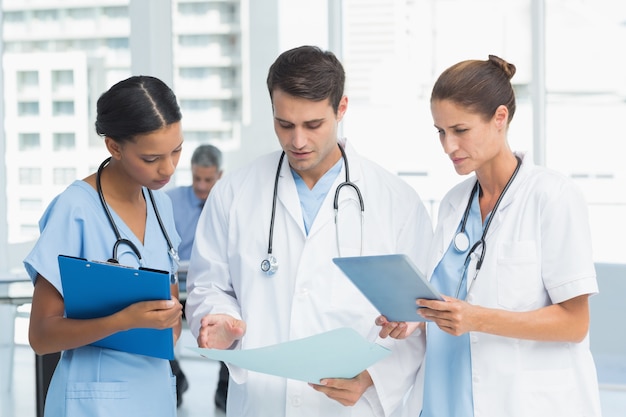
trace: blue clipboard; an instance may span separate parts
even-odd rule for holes
[[[64,296],[66,317],[76,319],[87,319],[108,316],[136,302],[154,300],[171,300],[170,272],[150,269],[138,269],[105,262],[89,261],[71,256],[59,255],[58,259]],[[90,345],[165,359],[174,359],[174,348],[173,329],[159,329],[138,328],[115,333]]]
[[[406,322],[427,321],[417,313],[418,307],[415,302],[418,298],[443,300],[440,294],[428,281],[413,263],[408,256],[401,254],[352,257],[333,258],[333,261],[377,309],[383,315],[390,321]]]

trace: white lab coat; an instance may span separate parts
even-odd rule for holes
[[[528,311],[564,301],[583,294],[592,294],[598,291],[592,257],[591,238],[586,204],[580,192],[572,182],[563,176],[547,169],[534,166],[526,157],[517,176],[503,198],[486,237],[487,249],[483,265],[468,295],[467,302],[485,307],[515,311]],[[472,331],[470,336],[474,416],[547,417],[600,416],[599,393],[595,366],[589,348],[588,336],[580,343],[541,342],[502,337]],[[429,277],[449,245],[460,223],[472,188],[476,180],[474,176],[453,188],[441,203],[428,272]],[[468,270],[468,277],[473,277],[475,259]]]
[[[197,337],[201,318],[207,314],[225,313],[247,322],[247,332],[236,348],[250,349],[306,337],[341,327],[351,327],[371,341],[377,341],[392,350],[392,354],[368,369],[374,383],[354,407],[346,407],[309,387],[306,383],[247,371],[231,366],[231,382],[228,395],[228,414],[239,416],[358,416],[397,415],[401,412],[403,398],[413,383],[423,359],[423,335],[417,334],[407,340],[380,339],[376,336],[380,328],[373,324],[378,313],[356,288],[330,260],[338,255],[333,205],[336,186],[345,179],[344,167],[327,195],[307,237],[295,183],[286,160],[281,169],[274,227],[273,252],[279,263],[278,272],[269,277],[261,271],[261,262],[267,255],[274,180],[280,153],[276,152],[260,158],[249,166],[227,175],[216,184],[200,217],[187,280],[188,296],[186,306],[186,316],[193,334]],[[424,271],[432,235],[431,222],[423,204],[413,189],[400,179],[359,156],[347,145],[346,150],[352,180],[361,190],[365,207],[363,255],[406,253]],[[344,187],[340,193],[339,232],[342,256],[359,256],[361,244],[360,209],[354,191]]]

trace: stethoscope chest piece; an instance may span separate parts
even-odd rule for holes
[[[278,270],[278,263],[276,259],[272,254],[274,225],[276,209],[278,184],[282,165],[286,153],[282,151],[278,164],[275,176],[270,223],[267,258],[261,261],[261,270],[269,276],[271,276]],[[345,170],[345,181],[336,188],[334,200],[335,222],[337,225],[337,217],[339,205],[339,191],[345,186],[353,188],[358,197],[361,213],[361,253],[363,248],[363,219],[364,205],[362,196],[358,187],[350,181],[349,168],[348,161],[343,147],[338,143],[342,158],[344,162]],[[337,228],[336,229],[337,245],[339,249],[339,238]],[[468,245],[469,247],[469,238]]]
[[[461,253],[465,252],[469,249],[470,243],[468,235],[465,231],[460,231],[454,236],[453,243],[456,250]]]
[[[268,257],[261,262],[261,270],[267,274],[269,276],[273,275],[277,270],[278,268],[278,263],[275,257],[270,254]]]

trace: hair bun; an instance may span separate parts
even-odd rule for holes
[[[489,61],[493,64],[502,69],[502,70],[507,76],[510,80],[513,77],[516,72],[516,68],[514,64],[509,63],[503,59],[495,55],[489,55]]]

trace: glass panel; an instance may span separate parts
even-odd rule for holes
[[[20,201],[20,209],[23,210],[40,210],[43,208],[43,204],[41,199],[31,198],[21,198]]]
[[[53,151],[58,151],[75,150],[75,133],[54,133],[53,138]]]
[[[18,115],[21,116],[35,116],[39,115],[39,102],[18,102]]]
[[[76,179],[76,168],[53,168],[53,184],[58,185],[68,185]]]
[[[53,116],[67,116],[74,115],[74,101],[53,101]]]
[[[40,168],[30,167],[19,168],[19,181],[20,185],[37,185],[41,184],[42,180],[42,173]]]
[[[40,137],[39,133],[20,133],[18,136],[18,149],[21,151],[40,150]]]

